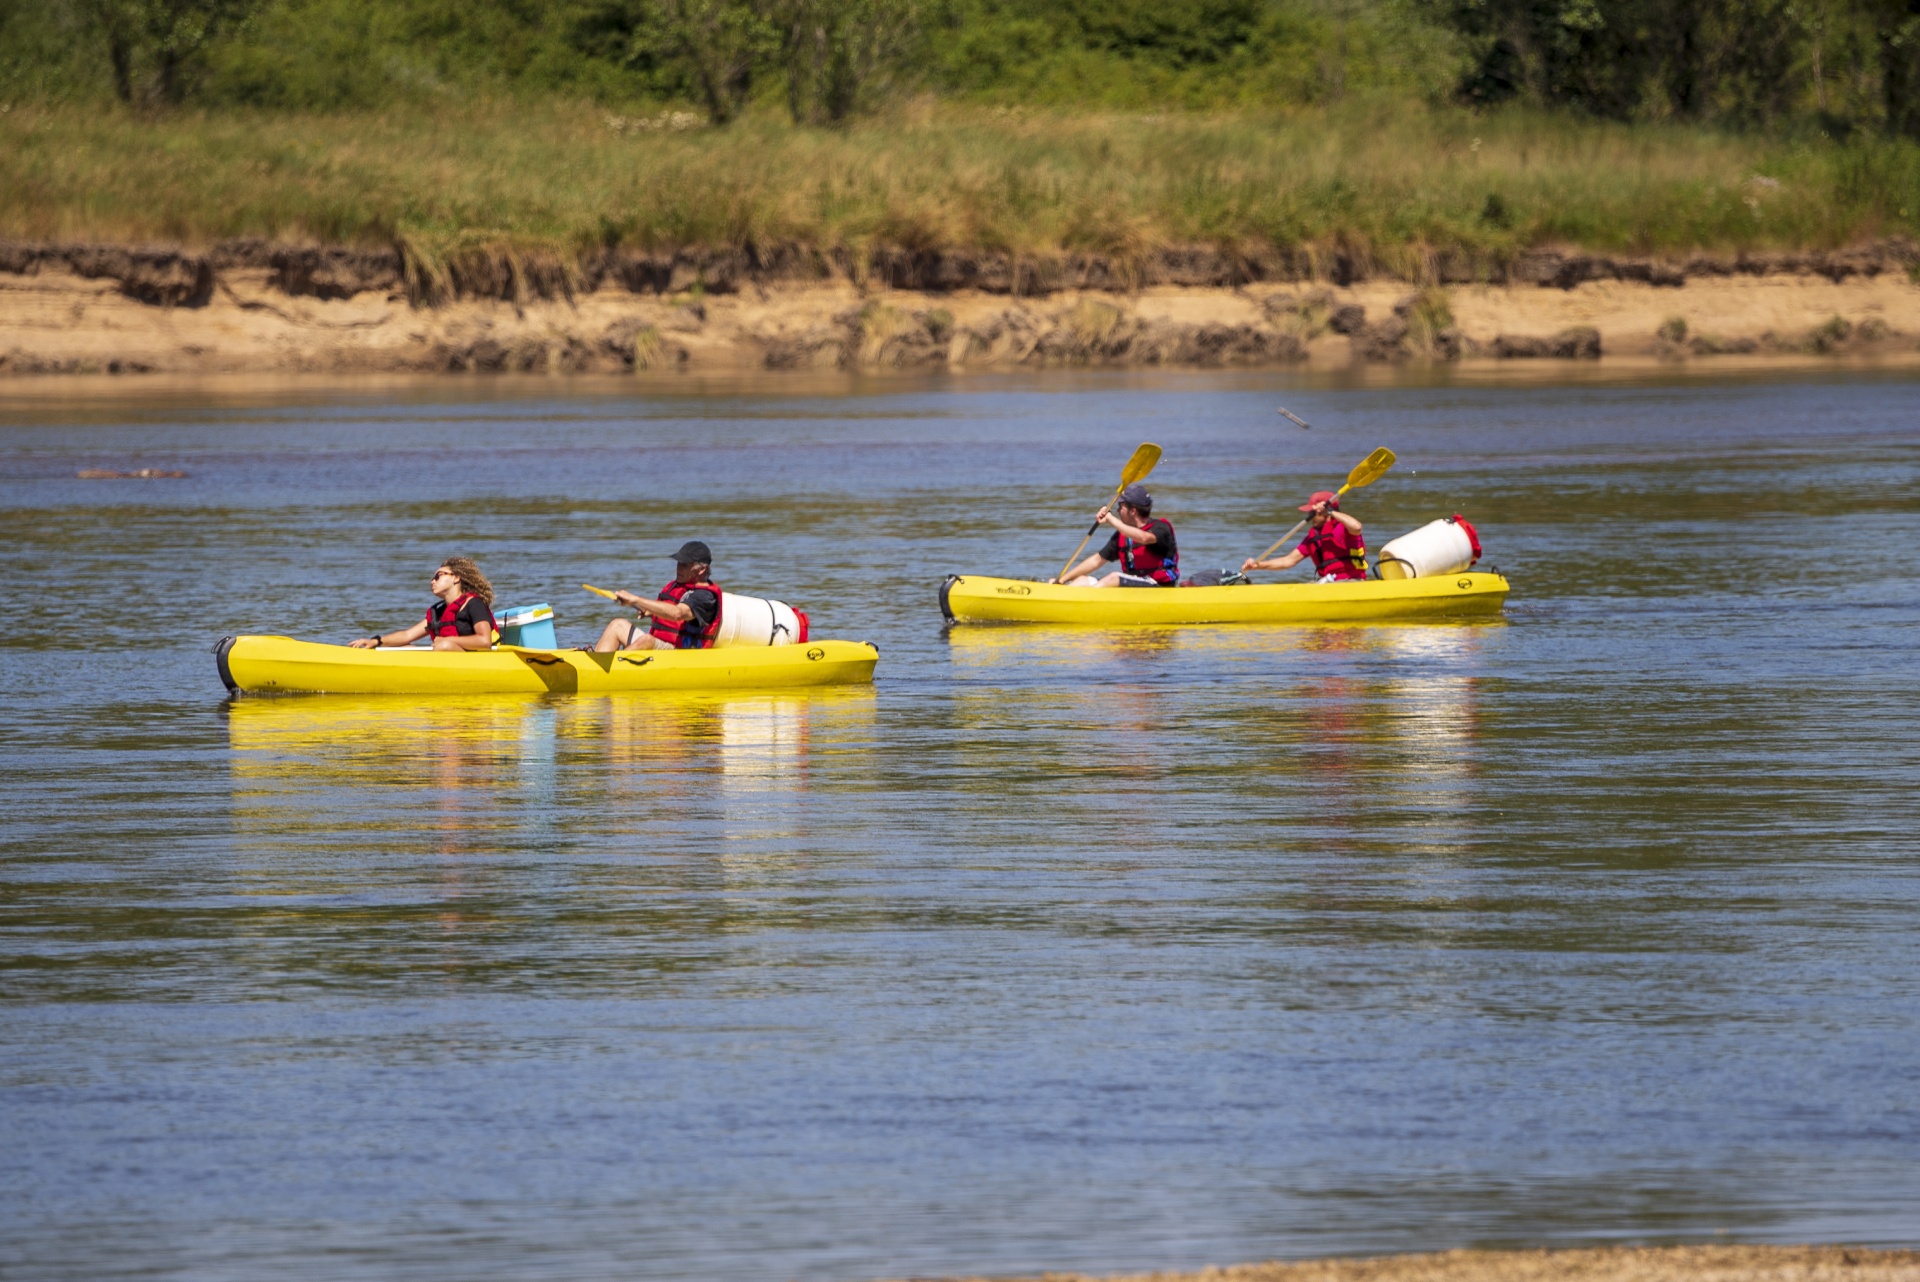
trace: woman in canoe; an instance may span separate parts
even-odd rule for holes
[[[675,553],[676,577],[652,600],[624,590],[613,595],[616,601],[636,610],[642,619],[652,620],[644,630],[638,621],[619,619],[611,620],[592,649],[602,653],[625,650],[709,648],[721,625],[721,588],[710,579],[711,549],[702,541],[688,541]]]
[[[1318,583],[1364,580],[1368,571],[1361,521],[1339,511],[1339,496],[1331,491],[1317,491],[1299,509],[1309,513],[1309,532],[1296,548],[1281,557],[1270,560],[1248,558],[1243,562],[1242,571],[1288,569],[1310,556],[1314,562]]]
[[[1142,484],[1127,485],[1114,504],[1100,509],[1095,520],[1115,530],[1104,547],[1065,572],[1056,582],[1070,586],[1101,587],[1143,587],[1176,586],[1179,579],[1174,529],[1168,521],[1150,516],[1154,499]],[[1107,563],[1118,561],[1121,568],[1096,579],[1092,573]]]
[[[427,609],[424,620],[404,629],[352,641],[351,647],[367,649],[408,645],[424,637],[431,637],[434,651],[483,651],[492,648],[498,630],[490,607],[495,596],[491,585],[469,557],[451,557],[442,562],[431,577],[431,590],[438,601]]]

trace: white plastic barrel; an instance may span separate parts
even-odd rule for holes
[[[791,645],[803,639],[804,627],[798,612],[785,603],[726,591],[723,595],[720,627],[714,639],[714,647],[758,647]]]
[[[1378,554],[1378,568],[1381,579],[1404,579],[1452,574],[1468,570],[1477,558],[1477,540],[1469,524],[1457,516],[1434,521],[1386,544]]]

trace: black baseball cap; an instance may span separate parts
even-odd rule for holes
[[[699,563],[712,564],[712,551],[707,544],[693,539],[683,544],[673,555],[677,564],[686,564]]]
[[[1142,484],[1135,483],[1125,487],[1118,497],[1119,501],[1127,504],[1143,512],[1149,512],[1153,504],[1152,496]]]

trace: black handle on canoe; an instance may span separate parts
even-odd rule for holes
[[[225,636],[213,648],[219,675],[230,694],[239,694],[239,688],[231,673],[228,660],[228,655],[237,638],[233,636]]]

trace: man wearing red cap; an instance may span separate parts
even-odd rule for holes
[[[1338,494],[1325,490],[1316,492],[1298,509],[1309,513],[1309,532],[1293,551],[1273,560],[1248,559],[1243,562],[1242,571],[1288,569],[1310,556],[1313,560],[1320,583],[1363,580],[1367,571],[1362,524],[1358,519],[1340,512]]]

